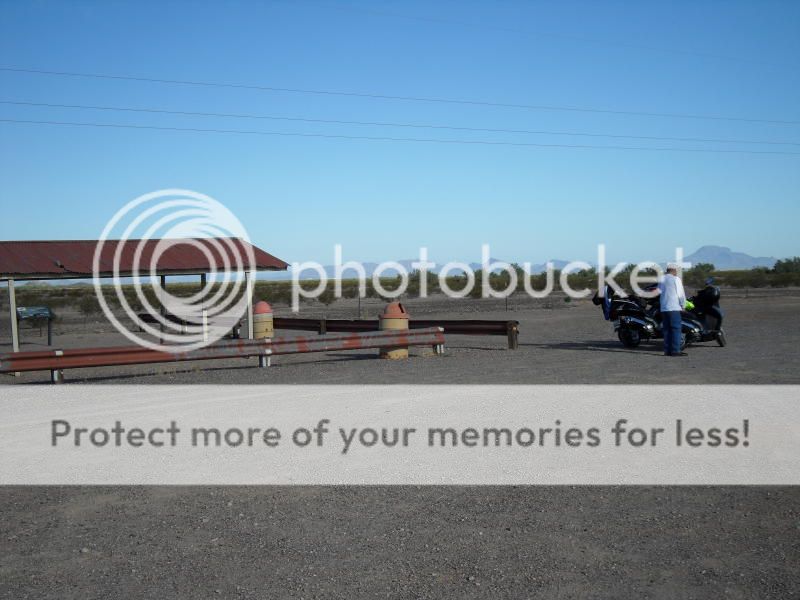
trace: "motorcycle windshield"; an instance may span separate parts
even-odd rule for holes
[[[611,316],[611,300],[608,288],[604,294],[603,301],[603,313],[606,320],[610,320]]]

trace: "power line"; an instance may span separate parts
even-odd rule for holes
[[[185,116],[193,116],[267,120],[344,125],[376,126],[479,132],[567,136],[664,141],[774,145],[800,146],[798,142],[729,139],[671,137],[555,131],[453,126],[447,125],[368,121],[338,120],[313,118],[247,114],[189,111],[154,108],[108,106],[48,103],[21,101],[0,100],[0,104],[24,106],[128,112]]]
[[[175,127],[119,124],[84,122],[76,122],[10,119],[0,118],[0,122],[20,124],[39,124],[44,125],[126,129],[205,133],[257,135],[264,136],[284,136],[308,138],[340,139],[353,140],[431,143],[447,144],[528,147],[643,151],[684,152],[738,154],[779,155],[800,156],[799,152],[715,149],[653,147],[609,146],[590,145],[492,141],[486,140],[456,140],[425,138],[404,138],[380,136],[360,136],[333,134],[263,131]]]
[[[78,72],[29,69],[10,67],[0,67],[0,71],[41,75],[99,79],[220,88],[242,89],[262,91],[373,99],[491,107],[536,110],[607,114],[631,116],[668,118],[759,123],[786,125],[800,125],[800,121],[736,117],[716,115],[704,115],[680,113],[664,113],[641,111],[630,111],[567,106],[519,104],[513,103],[434,97],[389,95],[385,94],[281,87],[249,84],[239,84],[220,82],[157,78]]]

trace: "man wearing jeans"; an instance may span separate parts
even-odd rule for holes
[[[664,338],[664,355],[669,356],[687,356],[686,352],[681,352],[681,311],[684,307],[686,299],[682,282],[678,275],[678,267],[673,264],[669,264],[665,275],[659,283],[658,287],[660,294],[660,305],[662,321],[662,327]]]

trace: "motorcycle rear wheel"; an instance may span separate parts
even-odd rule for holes
[[[641,341],[641,336],[638,331],[627,329],[620,329],[618,333],[618,338],[621,343],[627,348],[634,348],[638,347]]]

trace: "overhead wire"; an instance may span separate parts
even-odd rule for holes
[[[285,87],[249,84],[149,77],[68,71],[62,71],[9,67],[0,67],[0,72],[22,73],[40,75],[154,83],[161,84],[194,86],[237,89],[357,98],[460,105],[550,111],[558,111],[648,117],[757,123],[784,125],[800,125],[800,121],[785,119],[773,119],[685,113],[667,113],[648,111],[638,111],[569,106],[543,105],[451,98],[404,95],[393,95],[369,92],[356,92]]]
[[[5,105],[107,111],[127,112],[151,114],[163,114],[177,116],[191,116],[296,122],[322,124],[370,126],[460,131],[480,133],[499,133],[582,137],[687,142],[795,146],[800,146],[798,142],[712,138],[674,137],[565,131],[473,127],[433,124],[350,120],[252,114],[240,113],[173,110],[159,108],[108,106],[4,100],[0,100],[0,104]]]
[[[608,146],[581,144],[568,144],[477,140],[459,140],[428,138],[404,138],[400,137],[310,133],[220,129],[210,128],[194,128],[108,123],[37,120],[31,120],[0,118],[0,123],[107,128],[180,132],[278,136],[309,138],[426,143],[469,145],[551,148],[636,151],[711,153],[725,154],[777,155],[800,156],[800,152],[746,150],[661,147]]]

